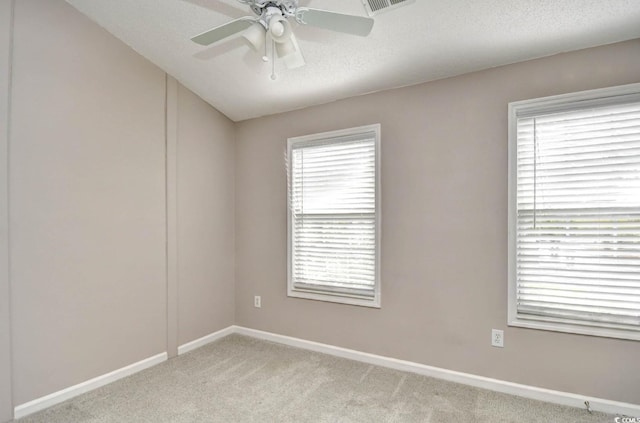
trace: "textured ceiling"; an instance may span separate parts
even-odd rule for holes
[[[277,81],[270,80],[271,64],[265,64],[241,37],[207,47],[201,47],[190,41],[190,37],[235,18],[251,14],[249,7],[233,0],[68,0],[71,4],[235,121],[286,111],[366,93],[404,86],[557,53],[616,42],[640,37],[640,0],[421,0],[376,16],[372,34],[366,38],[340,34],[306,26],[293,25],[307,62],[304,68],[289,70],[277,62]],[[366,12],[360,0],[299,0],[302,5],[365,16]]]

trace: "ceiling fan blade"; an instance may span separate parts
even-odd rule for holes
[[[246,30],[256,22],[256,19],[251,17],[244,17],[232,21],[202,33],[191,38],[191,40],[200,45],[207,46],[229,37]]]
[[[298,8],[296,12],[296,20],[301,24],[305,24],[318,27],[325,29],[361,36],[368,36],[372,29],[374,22],[373,18],[345,14],[317,9],[307,8]]]

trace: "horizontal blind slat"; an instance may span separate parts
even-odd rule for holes
[[[375,286],[376,270],[376,165],[375,139],[368,135],[360,140],[350,136],[347,140],[323,140],[293,146],[291,152],[290,198],[292,234],[291,242],[292,256],[291,268],[294,285],[299,289],[331,292],[336,290],[347,295],[370,296]]]
[[[523,318],[620,327],[640,329],[640,104],[635,99],[632,103],[610,104],[574,110],[565,110],[517,118],[516,196],[516,252],[517,313]]]

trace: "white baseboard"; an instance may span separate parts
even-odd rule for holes
[[[179,346],[178,349],[178,355],[181,355],[203,346],[224,337],[234,333],[236,326],[230,326],[228,327],[195,340]]]
[[[239,326],[229,326],[229,327],[183,345],[178,348],[178,353],[183,354],[234,333],[335,356],[379,366],[418,374],[521,397],[584,409],[587,400],[592,410],[606,413],[630,416],[640,416],[640,405],[615,401],[552,390],[494,379],[430,366],[422,364],[353,350]],[[148,368],[167,360],[167,353],[163,353],[141,361],[79,384],[23,404],[16,406],[14,410],[16,420],[72,398]]]
[[[493,391],[551,403],[586,409],[585,401],[589,402],[591,410],[607,413],[631,416],[640,416],[640,405],[626,403],[552,390],[504,381],[425,365],[413,362],[395,359],[301,339],[243,327],[235,326],[234,333],[313,351],[397,370],[409,372],[472,386]]]
[[[93,390],[161,363],[169,359],[166,352],[148,358],[111,372],[97,377],[67,388],[17,406],[14,409],[14,418],[18,419],[42,410],[70,399],[79,395]]]

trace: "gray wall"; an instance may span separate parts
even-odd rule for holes
[[[10,38],[12,0],[0,0],[0,422],[11,421],[12,413],[11,384],[11,360],[10,353],[11,349],[10,328],[9,274],[8,257],[9,252],[8,225],[8,129],[9,84]]]
[[[183,344],[234,324],[234,139],[235,125],[225,117],[181,85],[178,90],[177,202],[178,230],[178,328],[178,343]]]
[[[239,123],[236,139],[236,324],[430,365],[530,385],[640,404],[640,343],[636,342],[507,327],[507,102],[640,81],[640,39],[629,42],[560,55],[419,85],[350,99],[316,107]],[[286,179],[283,155],[288,137],[374,123],[382,123],[382,309],[372,309],[286,297]],[[505,329],[505,349],[490,347],[491,328]],[[253,308],[253,295],[262,295],[262,309]]]
[[[233,123],[180,86],[175,104],[167,105],[166,74],[61,0],[21,0],[16,3],[15,16],[10,151],[10,272],[13,345],[13,404],[9,407],[4,376],[0,382],[0,422],[16,406],[168,350],[168,310],[177,308],[176,337],[184,343],[233,323]],[[167,240],[179,238],[178,257],[185,251],[184,270],[177,280],[177,289],[168,296],[167,262]],[[183,125],[177,132],[178,157],[166,157],[166,109],[172,108]],[[0,315],[0,372],[6,369],[5,296],[1,294]],[[178,188],[176,225],[167,227],[167,185]],[[167,181],[167,161],[175,159],[182,173]],[[1,66],[5,69],[6,44],[3,21],[0,42]],[[177,297],[199,298],[182,311]],[[1,89],[2,119],[6,119],[5,91]],[[4,21],[7,2],[2,2],[0,14]],[[223,235],[213,243],[202,237]],[[5,280],[0,277],[0,290],[7,290]],[[204,213],[214,213],[210,220],[205,222]],[[0,207],[6,202],[0,189]],[[191,224],[198,218],[199,232]]]
[[[60,0],[21,0],[16,3],[12,112],[8,112],[9,0],[0,0],[0,177],[0,422],[10,418],[12,407],[186,343],[232,323],[495,378],[635,403],[640,402],[640,343],[512,328],[506,328],[506,106],[508,101],[640,81],[640,40],[533,61],[242,123],[237,126],[174,81],[175,96],[167,91],[166,75]],[[286,198],[283,154],[287,137],[382,122],[383,307],[379,310],[286,298]],[[6,275],[6,205],[11,211],[11,320],[8,315],[9,284]],[[506,349],[489,347],[490,328],[506,329]],[[9,380],[9,321],[13,330],[13,402]],[[7,140],[9,144],[10,196],[6,195]],[[252,308],[252,295],[263,295],[263,309]],[[170,286],[166,271],[175,260],[175,282]],[[175,131],[169,155],[165,125]],[[13,130],[7,139],[7,116]]]
[[[21,0],[16,3],[15,17],[10,152],[10,199],[14,404],[20,404],[165,351],[166,278],[165,269],[165,74],[63,2],[46,0]]]

